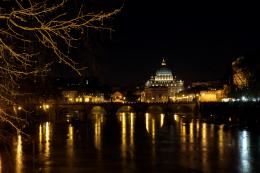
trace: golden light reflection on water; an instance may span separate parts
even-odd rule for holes
[[[202,137],[201,146],[202,150],[201,148],[202,165],[204,171],[207,172],[209,170],[208,157],[208,139],[209,141],[208,136],[208,130],[207,132],[208,128],[207,130],[208,127],[206,123],[202,123]]]
[[[16,165],[15,163],[16,167],[16,173],[22,173],[23,171],[22,172],[23,166],[23,158],[22,143],[22,138],[20,134],[19,134],[17,138],[16,154]]]
[[[38,144],[40,155],[42,155],[46,158],[49,158],[50,156],[50,143],[52,132],[52,126],[49,122],[45,122],[45,123],[39,125],[38,133],[39,145]]]
[[[179,122],[179,116],[176,114],[174,114],[174,120],[177,122]]]
[[[189,128],[190,132],[189,134],[191,135],[189,135],[190,139],[189,137],[190,143],[194,143],[194,131],[193,127],[194,125],[193,120],[192,120],[189,126],[190,130]]]
[[[127,151],[129,151],[130,157],[133,157],[134,145],[134,134],[135,128],[134,130],[135,114],[133,113],[129,113],[123,112],[118,114],[119,118],[119,119],[121,126],[121,149],[122,157],[125,158],[127,157]]]
[[[51,127],[49,126],[51,126],[49,122],[47,122],[44,124],[45,128],[45,144],[44,148],[45,146],[44,156],[48,158],[50,157],[50,137],[51,133],[50,135],[51,131]]]
[[[186,142],[187,135],[186,134],[186,123],[181,123],[181,140],[182,144],[185,144]],[[184,145],[183,145],[184,148],[186,146]]]
[[[200,122],[201,121],[197,120],[196,125],[196,136],[199,137],[200,133]]]
[[[155,119],[150,120],[152,121],[152,128],[151,132],[152,136],[152,141],[155,142],[155,134],[156,133],[155,129],[156,131],[155,127],[156,129],[155,124]]]
[[[143,117],[136,119],[135,113],[125,113],[118,114],[118,120],[114,130],[117,130],[115,144],[116,154],[120,154],[120,161],[129,168],[132,162],[134,169],[136,165],[135,160],[140,158],[139,154],[146,159],[151,164],[156,163],[160,158],[164,162],[171,162],[168,158],[172,159],[172,164],[180,165],[191,170],[197,170],[201,172],[208,172],[217,167],[221,170],[232,170],[229,172],[240,172],[249,172],[254,170],[254,163],[257,161],[253,158],[255,149],[249,147],[258,147],[253,143],[255,139],[249,132],[237,130],[224,131],[224,125],[217,125],[207,124],[202,121],[196,119],[190,120],[184,116],[173,115],[153,114],[148,113]],[[91,157],[91,155],[81,156],[86,152],[78,152],[78,147],[76,151],[77,144],[83,144],[77,142],[77,126],[65,125],[61,131],[62,135],[55,135],[63,138],[57,142],[63,142],[64,146],[55,151],[54,147],[58,147],[56,142],[52,145],[52,138],[54,141],[54,128],[52,123],[43,123],[38,126],[38,131],[36,132],[39,136],[36,138],[39,142],[39,154],[36,148],[36,163],[39,163],[45,173],[47,169],[54,170],[53,165],[66,165],[72,170],[78,163],[82,164],[82,160],[77,160],[83,158],[84,165],[86,160],[84,157]],[[103,154],[106,148],[106,141],[102,142],[102,134],[105,123],[111,121],[103,121],[104,116],[98,114],[93,116],[93,120],[91,126],[87,126],[88,128],[87,135],[92,137],[91,140],[85,140],[93,146],[93,142],[98,150],[93,151],[103,157],[97,157],[91,158],[99,164],[107,163]],[[13,158],[10,159],[13,164],[11,170],[18,173],[31,168],[31,156],[26,153],[29,149],[27,149],[25,139],[27,139],[19,135],[14,137],[12,148],[12,152]],[[140,146],[147,145],[146,151],[134,150],[139,143],[135,143],[135,133],[141,133],[147,137],[140,140],[147,140]],[[0,173],[6,171],[7,156],[0,154]],[[135,131],[135,123],[142,123],[141,131]],[[173,128],[174,133],[168,133],[169,127]],[[151,140],[159,145],[152,145]],[[232,162],[233,169],[228,166]],[[56,126],[55,133],[59,132]],[[58,158],[65,155],[66,158]],[[166,141],[166,145],[161,145]],[[159,130],[162,126],[163,130]],[[171,135],[168,139],[168,134]],[[146,128],[147,132],[143,129]]]
[[[68,160],[72,159],[74,154],[74,146],[73,148],[74,142],[73,144],[74,140],[74,129],[72,125],[70,124],[69,124],[67,132],[67,142],[66,146],[67,144],[67,150],[66,148],[67,153],[67,157],[69,158]],[[70,162],[69,163],[70,165]]]
[[[162,127],[164,122],[164,114],[160,114],[160,127]]]
[[[175,114],[173,114],[173,118],[175,126],[175,129],[174,129],[177,133],[181,133],[181,127],[182,125],[181,120],[179,115]]]
[[[206,123],[202,123],[202,145],[203,147],[207,147],[207,139],[208,141],[207,136],[207,124]]]
[[[224,125],[220,125],[219,127],[218,136],[218,148],[219,152],[220,160],[224,160],[224,130],[223,132]]]
[[[205,124],[207,123],[202,123],[198,120],[193,119],[189,122],[187,122],[187,117],[183,117],[185,118],[180,118],[179,122],[180,126],[180,139],[181,147],[180,145],[181,150],[185,153],[189,153],[190,154],[186,157],[181,157],[181,162],[190,166],[195,168],[198,167],[198,163],[194,160],[194,155],[195,157],[198,153],[199,150],[202,161],[200,163],[202,167],[203,171],[207,172],[210,168],[208,162],[208,149],[209,145],[211,145],[209,142],[210,138],[216,138],[219,136],[214,136],[214,126]]]
[[[149,124],[149,114],[147,113],[145,113],[145,121],[146,129],[148,132],[149,133],[150,133]]]
[[[155,143],[156,139],[156,136],[158,129],[162,127],[164,122],[164,114],[154,114],[146,113],[145,116],[145,124],[147,132],[151,135],[152,141],[152,143]]]
[[[127,129],[126,124],[126,114],[124,113],[122,113],[121,118],[122,132],[121,136],[122,142],[122,155],[124,159],[126,156],[127,145],[126,130],[127,130],[126,127]]]
[[[42,141],[43,143],[42,139],[43,135],[42,129],[42,125],[40,123],[39,128],[39,136],[38,134],[39,140],[39,150],[41,153],[42,149]]]
[[[130,116],[130,146],[131,148],[134,147],[134,113],[131,113]]]
[[[101,135],[103,120],[103,115],[101,114],[95,114],[94,117],[95,115],[94,130],[94,136],[95,146],[97,150],[101,150]]]

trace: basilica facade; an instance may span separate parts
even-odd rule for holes
[[[167,66],[165,59],[162,59],[162,60],[161,64],[159,68],[156,72],[155,76],[151,76],[151,77],[145,84],[144,90],[141,94],[141,101],[144,102],[166,102],[171,101],[175,95],[184,89],[184,82],[181,80],[177,80],[175,75],[174,77],[172,73],[172,72]]]

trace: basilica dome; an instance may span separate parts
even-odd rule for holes
[[[170,98],[172,98],[178,93],[184,89],[184,84],[182,80],[177,80],[175,75],[174,77],[173,74],[170,68],[168,68],[164,59],[163,58],[160,66],[155,75],[150,78],[145,84],[145,88],[143,92],[142,91],[141,100],[143,102],[165,102],[169,101]]]
[[[178,80],[177,81],[176,76],[173,76],[171,69],[168,68],[164,59],[162,59],[161,65],[159,69],[156,72],[155,76],[151,76],[151,77],[145,84],[145,88],[141,95],[141,101],[144,102],[165,102],[169,101],[170,98],[172,98],[178,93],[184,89],[183,82],[184,81]]]
[[[172,76],[172,71],[168,68],[166,67],[166,63],[164,59],[163,58],[161,65],[161,66],[156,72],[156,76],[168,76],[168,75]]]
[[[166,67],[162,67],[160,68],[156,71],[156,75],[159,76],[172,75],[172,71]]]

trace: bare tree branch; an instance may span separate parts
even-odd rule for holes
[[[85,32],[85,29],[104,30],[113,31],[110,27],[103,26],[103,21],[111,18],[115,15],[120,12],[121,8],[110,12],[84,12],[83,6],[73,15],[66,12],[65,8],[70,5],[70,0],[57,0],[58,2],[54,3],[50,0],[41,1],[33,0],[15,0],[12,10],[1,10],[0,14],[0,93],[0,120],[7,122],[15,128],[17,128],[16,124],[12,121],[14,117],[1,108],[5,105],[17,105],[13,96],[15,95],[17,86],[16,81],[26,76],[34,76],[48,70],[53,61],[58,61],[63,63],[73,69],[80,75],[80,67],[77,67],[77,63],[69,56],[66,50],[75,47],[77,42],[80,38],[79,33]],[[55,55],[46,62],[40,62],[41,46],[49,50]]]

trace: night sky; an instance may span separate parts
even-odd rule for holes
[[[86,57],[92,59],[96,64],[88,63],[92,66],[97,66],[98,75],[102,80],[108,84],[116,86],[142,85],[153,75],[160,64],[162,57],[165,57],[169,66],[178,79],[182,79],[187,83],[194,81],[217,80],[224,80],[230,72],[231,62],[239,56],[244,56],[252,59],[260,57],[260,45],[259,10],[248,4],[234,4],[220,3],[202,4],[186,2],[182,3],[174,3],[171,1],[147,1],[133,0],[125,1],[121,0],[115,1],[106,1],[111,9],[124,5],[121,13],[106,23],[116,31],[112,33],[112,39],[107,31],[101,32],[99,37],[104,37],[84,45],[79,52],[79,61]],[[89,52],[85,47],[91,47]],[[89,73],[92,73],[90,69]]]

